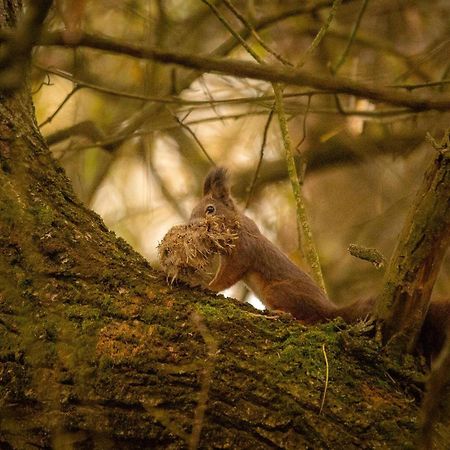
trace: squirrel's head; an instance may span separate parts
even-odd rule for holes
[[[227,169],[221,167],[217,167],[210,170],[204,182],[203,189],[203,197],[200,202],[196,205],[191,214],[190,221],[191,222],[195,220],[207,217],[209,215],[214,215],[227,217],[234,216],[236,212],[236,208],[230,193]]]

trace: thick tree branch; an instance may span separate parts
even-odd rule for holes
[[[24,66],[28,63],[32,49],[40,37],[43,23],[52,4],[52,0],[34,0],[28,4],[26,12],[20,21],[14,34],[8,30],[3,41],[6,45],[0,57],[0,89],[6,91],[16,89],[22,84],[26,71]]]
[[[385,276],[384,289],[377,308],[377,314],[381,321],[382,338],[396,354],[411,353],[416,343],[427,312],[433,287],[439,271],[441,263],[450,241],[450,159],[447,134],[447,143],[440,149],[427,170],[422,185],[417,194],[415,202],[410,211],[408,218],[400,235]]]
[[[341,77],[322,76],[314,74],[306,70],[287,67],[255,63],[230,59],[226,59],[174,52],[146,46],[118,42],[108,38],[87,34],[82,35],[78,44],[66,44],[61,32],[53,32],[45,35],[40,41],[40,45],[50,45],[71,47],[80,46],[138,58],[151,59],[158,62],[168,64],[175,64],[204,72],[209,72],[282,83],[298,86],[307,86],[337,93],[352,95],[394,105],[407,107],[415,111],[436,110],[445,111],[450,110],[450,96],[422,96],[389,88],[373,86],[366,83]]]
[[[94,122],[86,120],[73,125],[63,129],[58,130],[50,134],[45,137],[47,145],[51,146],[56,144],[60,142],[73,136],[83,136],[89,139],[93,142],[99,142],[104,139],[104,135],[102,131],[98,128]]]

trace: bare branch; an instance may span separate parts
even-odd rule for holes
[[[184,124],[184,120],[180,120],[176,115],[173,115],[177,123],[191,135],[194,140],[200,148],[205,157],[206,157],[212,166],[215,166],[216,164],[209,154],[208,152],[197,136],[192,130],[185,122]]]
[[[41,128],[52,121],[55,117],[61,110],[63,107],[70,99],[80,88],[80,86],[76,85],[75,85],[71,91],[67,94],[63,100],[51,115],[41,123],[39,125],[40,129]]]
[[[256,169],[249,189],[247,198],[245,206],[245,209],[247,209],[249,205],[252,198],[255,187],[256,182],[258,178],[260,171],[264,155],[265,146],[267,141],[268,133],[273,116],[275,104],[270,111],[264,127],[262,143],[261,144],[260,153]]]
[[[331,70],[333,74],[336,74],[345,61],[348,54],[351,46],[354,41],[355,37],[360,25],[363,16],[368,4],[369,0],[364,0],[355,23],[353,28],[346,46],[344,50],[339,59],[335,65]]]
[[[346,94],[399,106],[407,107],[415,111],[436,110],[445,111],[450,110],[450,96],[421,96],[384,87],[373,86],[367,83],[340,77],[320,76],[302,69],[254,63],[250,62],[180,53],[152,47],[121,43],[108,38],[87,34],[83,34],[80,39],[79,46],[115,53],[122,54],[137,58],[151,59],[166,64],[175,64],[205,72],[211,72],[229,75],[263,80],[271,82],[279,82],[299,86],[308,86],[330,92]],[[76,47],[76,44],[67,44],[64,40],[61,32],[49,33],[40,40],[41,45],[51,45],[71,47]]]
[[[326,21],[314,38],[313,42],[310,45],[306,51],[302,56],[300,60],[297,65],[300,69],[306,62],[310,55],[316,50],[320,43],[323,39],[329,28],[338,9],[342,2],[342,0],[334,0],[329,14]]]
[[[84,81],[74,76],[70,73],[53,67],[45,67],[38,64],[34,64],[35,67],[49,74],[53,74],[70,81],[82,88],[87,88],[109,95],[116,96],[141,101],[169,104],[192,106],[211,106],[217,104],[261,103],[274,101],[274,95],[263,95],[256,97],[235,97],[227,99],[215,99],[211,97],[207,100],[190,100],[184,99],[178,96],[154,96],[131,93],[103,86],[90,82]],[[332,95],[329,93],[317,90],[306,90],[303,92],[292,92],[284,95],[284,99],[315,95]]]
[[[227,7],[241,22],[251,33],[251,34],[256,40],[267,52],[273,56],[282,63],[289,66],[293,66],[293,64],[291,63],[281,55],[276,52],[272,49],[263,41],[249,21],[239,12],[229,0],[222,0]]]
[[[444,80],[437,81],[433,81],[425,83],[420,83],[414,84],[410,83],[400,84],[394,84],[388,87],[403,88],[410,91],[417,89],[423,88],[438,87],[442,87],[446,85],[450,84],[450,79],[442,79]]]
[[[104,134],[97,127],[94,122],[90,121],[84,121],[76,124],[72,126],[59,130],[53,133],[46,136],[47,145],[51,146],[63,141],[75,135],[80,135],[88,137],[92,142],[101,142],[104,138]]]

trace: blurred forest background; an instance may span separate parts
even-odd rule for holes
[[[100,214],[107,225],[156,265],[156,246],[170,227],[186,221],[201,192],[203,179],[213,162],[231,169],[235,198],[270,238],[300,265],[306,266],[298,257],[295,206],[287,175],[283,145],[277,119],[271,112],[274,101],[271,83],[191,71],[183,68],[83,48],[41,47],[34,52],[32,78],[34,99],[39,125],[54,155],[64,167],[80,199]],[[272,65],[292,64],[318,75],[334,75],[420,94],[450,92],[450,2],[417,0],[346,1],[236,0],[231,1],[171,0],[60,0],[49,18],[49,30],[65,28],[67,41],[76,40],[78,31],[107,36],[118,42],[130,42],[183,53],[222,56],[245,60],[253,60],[222,23],[224,19],[243,36],[260,57]],[[405,108],[315,89],[285,86],[284,92],[291,136],[297,157],[307,162],[303,190],[330,297],[341,302],[378,293],[383,271],[349,255],[347,248],[352,243],[376,248],[389,258],[404,218],[434,151],[426,139],[427,132],[438,139],[449,125],[449,114],[435,111],[415,112]],[[435,288],[436,296],[447,294],[450,283],[450,259],[448,255]],[[239,14],[257,31],[256,38],[238,17]],[[242,288],[233,293],[242,297]]]

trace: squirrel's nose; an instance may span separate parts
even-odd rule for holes
[[[188,224],[192,224],[197,223],[203,218],[197,214],[193,211],[188,221]]]
[[[189,218],[188,223],[189,224],[195,223],[199,221],[203,218],[203,215],[199,212],[203,210],[198,207],[198,206],[193,209]]]

